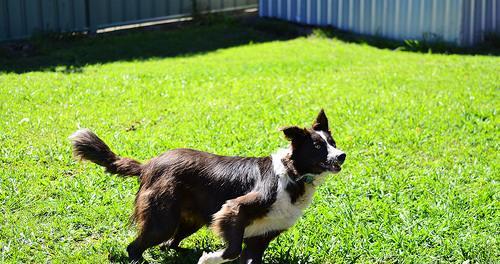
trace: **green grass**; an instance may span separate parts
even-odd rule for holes
[[[106,174],[94,164],[81,164],[72,159],[68,136],[79,127],[90,127],[119,154],[145,160],[171,148],[188,147],[228,155],[260,156],[269,154],[286,143],[277,128],[286,125],[310,125],[320,108],[326,109],[338,146],[348,154],[343,172],[329,178],[318,191],[311,206],[297,224],[272,243],[265,256],[266,263],[423,263],[446,262],[498,263],[500,253],[499,174],[499,124],[500,58],[491,56],[438,55],[386,50],[323,37],[301,37],[288,40],[236,24],[227,24],[168,31],[142,32],[52,44],[59,49],[42,50],[39,56],[17,59],[2,59],[0,78],[0,262],[100,263],[125,260],[125,246],[134,239],[135,231],[128,221],[138,184],[135,178],[125,179]],[[222,243],[205,228],[182,244],[192,250],[182,253],[149,250],[145,255],[151,262],[194,263],[203,250],[220,248]]]

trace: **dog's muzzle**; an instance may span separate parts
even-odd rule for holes
[[[345,161],[346,157],[346,153],[342,153],[330,160],[321,164],[323,168],[334,173],[337,173],[341,171],[341,166]]]

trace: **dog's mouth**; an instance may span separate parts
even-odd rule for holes
[[[341,166],[334,162],[324,162],[326,163],[321,163],[321,166],[325,169],[334,173],[337,173],[341,171]]]

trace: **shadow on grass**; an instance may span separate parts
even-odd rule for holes
[[[216,16],[202,19],[195,21],[155,27],[100,34],[95,36],[79,35],[66,35],[56,34],[33,38],[28,41],[7,44],[0,46],[0,72],[10,72],[21,73],[35,71],[79,72],[83,66],[118,61],[146,60],[152,58],[161,58],[196,55],[220,49],[253,43],[259,43],[278,40],[287,40],[297,36],[296,32],[289,32],[286,28],[287,23],[281,22],[275,23],[281,30],[263,30],[265,26],[259,26],[258,18],[254,15],[234,18],[226,16]]]
[[[155,263],[182,264],[188,264],[197,263],[198,259],[202,256],[203,250],[183,248],[177,251],[170,250],[162,251],[162,253],[154,253]],[[307,257],[296,257],[291,255],[287,252],[273,252],[272,256],[266,256],[264,262],[271,264],[286,264],[311,263]],[[128,258],[125,253],[111,252],[109,258],[110,263],[129,263]],[[240,263],[240,259],[237,259],[229,263],[235,264]],[[205,250],[205,251],[209,252],[211,250]]]
[[[371,36],[353,33],[330,27],[318,27],[312,30],[312,34],[321,37],[332,38],[340,40],[344,42],[352,43],[363,44],[382,49],[400,50],[403,51],[423,53],[448,54],[475,55],[500,56],[500,38],[498,35],[492,34],[487,35],[484,42],[472,47],[461,47],[454,44],[442,41],[438,36],[430,34],[424,35],[422,40],[407,40],[403,41],[397,40],[393,40],[377,36]]]
[[[167,250],[162,253],[158,253],[154,254],[155,259],[155,263],[162,263],[183,264],[187,264],[196,263],[203,253],[203,251],[194,249],[180,249],[179,251]],[[128,257],[125,253],[111,252],[109,258],[110,263],[129,263]]]
[[[24,73],[34,71],[56,71],[66,73],[81,72],[83,66],[120,61],[146,60],[152,58],[161,58],[196,55],[220,49],[249,44],[280,40],[287,40],[302,36],[314,35],[318,37],[333,38],[346,42],[364,44],[383,49],[401,50],[415,52],[426,52],[450,54],[465,54],[500,55],[499,38],[494,36],[489,43],[473,48],[464,48],[437,41],[393,41],[378,37],[374,37],[350,33],[329,27],[314,27],[295,24],[277,20],[259,18],[254,14],[231,17],[222,15],[199,18],[197,21],[101,34],[95,36],[79,35],[67,35],[55,34],[36,37],[28,41],[0,45],[0,72]]]

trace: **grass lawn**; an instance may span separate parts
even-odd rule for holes
[[[500,210],[499,126],[500,58],[494,56],[442,55],[386,50],[319,36],[288,38],[260,32],[236,22],[164,31],[147,31],[66,42],[57,42],[34,58],[0,59],[0,263],[99,263],[124,261],[126,244],[133,240],[135,232],[129,220],[138,183],[135,178],[121,178],[107,174],[95,164],[77,162],[72,158],[68,136],[81,126],[92,129],[120,155],[146,160],[171,148],[190,147],[220,154],[252,156],[268,155],[286,143],[278,128],[285,125],[309,125],[321,107],[326,110],[338,146],[348,154],[343,172],[329,178],[316,194],[312,205],[296,225],[272,243],[265,256],[266,263],[416,263],[447,262],[498,263],[500,259]],[[194,263],[203,251],[222,248],[221,241],[206,228],[182,243],[189,250],[179,253],[151,249],[144,254],[150,262]]]

